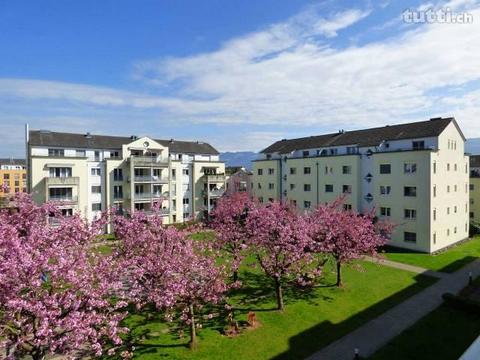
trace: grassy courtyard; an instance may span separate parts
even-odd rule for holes
[[[231,303],[235,305],[237,321],[245,322],[248,311],[254,311],[260,323],[258,328],[244,330],[242,334],[235,337],[222,336],[223,322],[215,318],[206,323],[199,333],[199,348],[193,352],[187,348],[188,336],[179,339],[178,332],[164,322],[159,315],[152,313],[131,315],[127,321],[132,330],[134,341],[136,359],[156,359],[165,357],[171,359],[301,359],[344,335],[433,283],[434,279],[370,263],[361,263],[361,270],[351,266],[344,269],[345,287],[340,289],[331,285],[335,281],[333,272],[328,271],[321,285],[312,291],[306,292],[300,290],[286,291],[286,310],[282,313],[275,310],[274,295],[271,285],[261,273],[245,265],[240,275],[244,286],[230,297]]]
[[[462,354],[480,334],[480,315],[466,312],[449,306],[444,304],[420,320],[413,326],[402,333],[372,356],[369,360],[457,360]]]
[[[476,235],[476,237],[466,242],[449,249],[436,255],[432,255],[428,254],[411,252],[399,249],[388,248],[384,255],[390,260],[418,266],[437,271],[449,273],[454,272],[480,256],[480,237]]]

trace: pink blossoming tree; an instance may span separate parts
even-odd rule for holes
[[[310,228],[310,235],[314,243],[313,249],[317,252],[331,254],[336,261],[337,276],[336,285],[341,287],[342,283],[341,269],[342,265],[365,255],[375,256],[379,247],[384,245],[388,236],[391,232],[392,226],[386,223],[375,224],[373,213],[361,214],[355,211],[347,211],[342,208],[343,200],[340,199],[330,204],[319,207],[309,215]]]
[[[100,256],[90,249],[104,223],[96,222],[90,226],[78,216],[64,218],[56,207],[50,204],[39,206],[35,205],[28,195],[18,195],[15,199],[15,209],[4,209],[0,211],[0,340],[5,348],[9,359],[14,359],[29,355],[35,360],[42,359],[47,355],[57,355],[77,356],[80,351],[96,356],[102,355],[108,346],[121,344],[120,334],[127,331],[118,324],[126,315],[122,309],[126,304],[120,301],[112,302],[112,296],[120,285],[116,276],[115,263],[109,256]],[[49,225],[48,218],[54,214],[58,221],[55,227]]]
[[[159,311],[166,311],[167,319],[172,319],[171,314],[179,308],[181,312],[180,320],[190,326],[190,344],[192,348],[197,345],[195,311],[207,304],[214,304],[221,300],[227,289],[224,279],[223,267],[217,266],[213,257],[208,255],[210,250],[206,245],[189,238],[190,230],[181,231],[173,227],[162,226],[161,216],[147,216],[141,212],[132,213],[130,218],[120,217],[115,217],[114,226],[117,236],[121,241],[114,255],[124,259],[128,287],[126,296],[134,301],[139,309],[148,304],[153,304]]]
[[[272,202],[267,205],[256,208],[251,211],[247,220],[247,227],[254,250],[260,266],[267,276],[271,278],[274,284],[278,310],[284,310],[283,287],[287,280],[300,277],[305,274],[306,269],[311,265],[314,259],[312,253],[307,250],[311,247],[311,240],[308,235],[308,222],[293,209],[286,205],[278,202]],[[315,276],[321,271],[317,268]]]
[[[247,193],[243,192],[236,192],[229,196],[221,198],[217,203],[216,207],[211,213],[211,221],[210,225],[216,232],[216,238],[214,244],[215,248],[228,254],[231,258],[231,266],[233,273],[233,280],[235,283],[238,279],[238,269],[241,263],[244,258],[247,247],[247,239],[246,222],[248,215],[255,205]]]

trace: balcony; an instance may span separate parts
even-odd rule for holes
[[[78,186],[80,181],[79,177],[47,177],[46,179],[45,177],[46,185],[49,186]]]
[[[78,196],[49,196],[48,199],[48,201],[56,202],[64,204],[76,204],[78,201]]]
[[[171,213],[170,209],[166,208],[162,208],[157,211],[149,210],[136,210],[136,212],[141,211],[146,215],[149,216],[158,215],[163,216],[167,216]]]
[[[164,193],[158,192],[144,192],[142,193],[135,193],[134,197],[135,201],[138,200],[145,200],[158,199],[162,198],[163,199],[167,199],[169,196],[169,192],[162,192]]]
[[[208,192],[205,190],[202,191],[202,195],[205,197],[220,197],[224,194],[225,190],[226,189],[221,188],[219,189],[213,189],[208,191]]]
[[[168,177],[164,177],[145,175],[142,175],[138,176],[134,176],[134,181],[137,182],[156,183],[160,183],[165,184],[169,182],[169,181]]]
[[[167,167],[169,161],[167,157],[159,157],[139,156],[132,156],[131,158],[133,162],[134,166],[141,166],[156,167],[154,166],[161,167]]]
[[[207,182],[225,182],[225,174],[206,174],[204,175]]]

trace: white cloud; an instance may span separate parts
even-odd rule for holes
[[[348,27],[368,16],[371,12],[371,10],[364,11],[353,9],[338,13],[332,18],[327,20],[323,19],[319,20],[315,25],[316,30],[327,37],[331,38],[337,36],[338,31]]]

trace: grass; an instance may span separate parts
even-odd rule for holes
[[[275,304],[274,293],[270,282],[257,270],[244,266],[240,274],[244,286],[231,295],[230,301],[235,307],[236,319],[244,323],[249,311],[254,311],[260,323],[259,328],[246,330],[240,335],[232,338],[222,335],[224,323],[221,318],[211,319],[199,332],[199,346],[197,350],[192,351],[187,348],[188,336],[181,338],[171,325],[165,323],[157,313],[147,313],[133,314],[126,321],[132,332],[136,359],[156,359],[160,358],[179,359],[269,359],[281,360],[304,358],[344,335],[433,283],[435,279],[366,262],[361,264],[361,271],[352,266],[344,267],[345,288],[334,287],[335,275],[331,270],[327,272],[321,285],[311,291],[294,290],[290,289],[285,292],[286,309],[283,313],[274,310]]]
[[[370,360],[457,360],[476,338],[480,333],[480,314],[472,314],[444,304],[427,315],[410,328],[403,332],[371,357]]]
[[[407,251],[407,250],[388,248],[385,254],[386,258],[390,260],[418,266],[429,269],[442,272],[450,273],[454,272],[479,257],[480,257],[480,237],[477,236],[468,241],[453,247],[445,251],[435,255]]]

